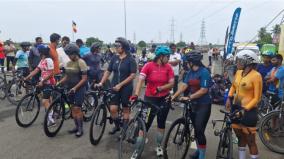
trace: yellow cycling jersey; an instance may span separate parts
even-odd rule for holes
[[[257,107],[258,102],[261,100],[262,90],[262,78],[260,74],[255,70],[251,70],[247,75],[243,77],[242,74],[243,70],[238,70],[235,75],[235,77],[232,85],[229,92],[229,97],[233,97],[235,95],[233,103],[241,106],[247,110],[249,110],[255,107]]]

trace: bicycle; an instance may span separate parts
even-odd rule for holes
[[[129,122],[127,128],[122,130],[119,137],[120,141],[119,142],[119,159],[129,158],[133,158],[138,159],[140,158],[144,149],[145,141],[147,135],[146,126],[151,109],[151,108],[155,108],[157,111],[154,113],[157,114],[161,109],[163,109],[158,106],[149,102],[145,101],[141,99],[137,99],[132,103],[131,108],[131,112],[135,112],[132,118]],[[139,148],[136,147],[136,142],[139,142]],[[173,109],[171,106],[169,108]]]
[[[41,92],[41,88],[37,87],[36,84],[31,82],[25,81],[26,84],[32,86],[32,88],[33,88],[31,92],[23,97],[19,102],[16,109],[15,116],[16,122],[18,125],[19,126],[25,128],[30,126],[34,123],[38,116],[40,111],[40,101],[39,96]]]
[[[103,89],[95,91],[98,93],[98,98],[101,98],[101,101],[99,105],[95,108],[91,121],[91,123],[89,131],[89,138],[92,145],[97,145],[100,141],[103,136],[105,129],[107,120],[109,120],[109,123],[112,124],[113,122],[112,118],[109,116],[107,116],[108,113],[106,112],[110,112],[110,101],[113,95],[112,90],[113,92],[112,88],[108,89]],[[122,109],[119,105],[118,115],[119,113],[118,118],[120,119],[120,123],[122,123]]]
[[[92,119],[93,113],[98,104],[98,95],[96,91],[92,91],[90,90],[88,91],[87,91],[85,95],[84,100],[82,107],[82,111],[84,115],[83,118],[83,119],[85,122],[89,122]]]
[[[191,144],[195,139],[195,137],[193,133],[193,129],[194,130],[192,121],[190,115],[193,111],[192,107],[193,103],[190,101],[177,100],[175,101],[184,104],[183,111],[183,116],[175,120],[171,125],[166,135],[165,140],[163,147],[164,153],[164,158],[167,159],[173,159],[171,158],[180,159],[184,159],[186,156],[188,152],[189,148]],[[177,151],[182,150],[183,144],[185,149],[181,152],[176,152]],[[175,153],[171,154],[170,154],[173,150]],[[175,151],[174,150],[175,148],[177,150]],[[173,145],[169,145],[172,144],[173,142]]]
[[[267,97],[266,95],[262,95],[261,101],[259,102],[258,107],[258,118],[261,119],[267,114],[278,107],[279,106],[281,102],[279,101],[272,105],[272,100],[273,96],[277,95],[276,94],[272,92],[268,91],[267,92]]]
[[[219,120],[212,120],[213,128],[214,129],[215,129],[216,124],[218,122],[222,122],[222,125],[221,130],[216,129],[217,130],[214,130],[214,133],[215,136],[219,136],[219,142],[216,157],[216,159],[233,159],[233,144],[232,129],[231,124],[232,126],[232,119],[238,118],[235,116],[243,110],[239,110],[231,113],[232,112],[228,112],[222,109],[219,111],[224,114],[224,119]]]
[[[264,145],[269,149],[274,152],[284,154],[284,145],[283,141],[284,137],[284,103],[283,96],[278,110],[274,110],[265,115],[262,119],[261,119],[258,133],[261,140]]]

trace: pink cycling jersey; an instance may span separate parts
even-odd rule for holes
[[[157,87],[165,85],[169,83],[170,82],[174,81],[174,73],[172,68],[169,64],[161,65],[156,64],[158,63],[152,62],[148,62],[142,69],[140,75],[143,78],[147,81],[146,91],[145,92],[145,96],[152,97],[163,97],[169,94],[169,88],[168,90],[164,90],[158,93],[156,93],[156,91]]]

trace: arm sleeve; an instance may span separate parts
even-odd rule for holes
[[[282,68],[279,68],[275,75],[275,77],[279,80],[283,79],[284,77],[284,68],[280,67]]]
[[[18,51],[15,56],[15,58],[19,58],[20,54],[21,54],[20,51]]]
[[[131,57],[130,64],[130,73],[136,73],[137,71],[137,65],[136,61],[132,58]]]
[[[79,63],[80,70],[82,74],[83,75],[87,74],[88,66],[86,64],[84,60],[80,60]]]
[[[254,79],[253,81],[254,91],[254,96],[253,98],[245,107],[249,110],[255,107],[256,107],[256,106],[260,100],[261,99],[262,91],[262,80],[261,75],[257,75]]]
[[[236,88],[234,84],[236,82],[234,82],[236,79],[239,73],[238,70],[236,73],[233,81],[230,89],[229,92],[228,96],[231,97],[233,97],[236,90]]]
[[[203,72],[200,79],[200,87],[203,88],[209,88],[210,86],[210,84],[211,80],[210,82],[211,78],[210,75],[208,71],[203,71]]]

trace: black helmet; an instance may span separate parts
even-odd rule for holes
[[[31,46],[31,43],[29,42],[23,42],[19,45],[22,47],[27,47]]]
[[[130,51],[130,45],[128,41],[124,38],[122,37],[118,37],[115,41],[116,43],[120,43],[122,46],[122,47],[125,51],[126,52]]]
[[[44,55],[44,56],[48,57],[51,55],[49,53],[50,49],[47,45],[41,44],[37,46],[38,52],[39,50],[40,55]]]
[[[101,48],[101,46],[102,46],[100,42],[96,42],[94,43],[93,43],[90,49],[91,52],[94,52],[96,48],[97,49]]]
[[[194,62],[192,63],[200,62],[202,60],[203,56],[200,51],[197,51],[196,50],[189,52],[186,56],[186,60],[189,62]]]
[[[75,55],[73,54],[77,55],[80,55],[80,50],[77,45],[73,44],[67,44],[64,49],[64,50],[67,55]]]

